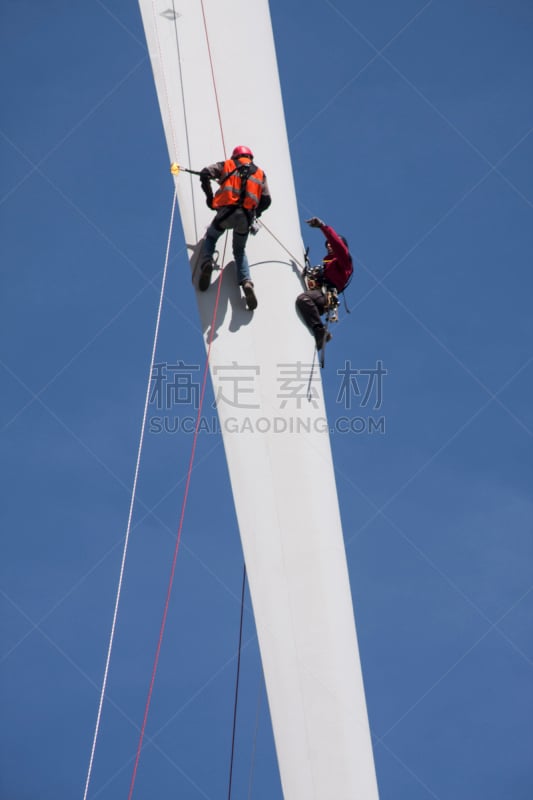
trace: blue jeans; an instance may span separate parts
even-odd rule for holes
[[[207,229],[202,252],[202,261],[212,257],[215,251],[217,241],[225,230],[233,228],[233,239],[232,243],[238,283],[242,284],[244,280],[250,280],[250,273],[248,260],[245,252],[245,248],[249,232],[250,219],[246,211],[239,207],[230,208],[226,207],[218,210],[216,216]]]

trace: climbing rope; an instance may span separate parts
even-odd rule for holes
[[[226,156],[226,147],[222,121],[222,118],[216,80],[215,75],[211,49],[209,36],[207,28],[207,23],[204,4],[204,0],[201,0],[201,5],[205,35],[209,58],[213,86],[218,117],[220,134],[221,134],[223,152]]]
[[[204,369],[199,403],[184,492],[181,509],[170,575],[168,583],[166,597],[151,677],[132,775],[128,796],[128,800],[132,798],[133,792],[151,701],[167,617],[181,538],[193,467],[207,382],[212,342],[214,337],[216,320],[221,290],[223,274],[223,269],[218,282],[217,291],[211,323],[207,354]]]
[[[193,466],[196,449],[207,382],[212,343],[214,337],[223,276],[223,266],[218,283],[210,329],[207,353],[204,369],[199,403],[184,492],[181,509],[176,540],[164,607],[156,650],[140,733],[132,774],[128,796],[128,800],[132,798],[146,727],[159,660],[167,617],[184,521],[186,507],[190,486]],[[215,79],[203,0],[201,3],[205,34],[208,49],[222,143],[225,153],[225,146],[217,88]],[[185,126],[187,132],[187,116],[181,76],[181,59],[177,27],[175,22],[175,31],[180,73],[180,82],[182,86],[182,98]],[[188,132],[186,136],[188,161],[190,164],[190,153]],[[173,0],[172,4],[175,21],[177,18]],[[222,261],[224,266],[225,260],[225,243]],[[194,214],[196,235],[198,233],[196,223],[196,217]],[[166,75],[164,79],[166,85]]]
[[[124,573],[136,495],[138,478],[143,446],[153,370],[158,339],[162,308],[168,269],[170,246],[173,228],[177,197],[176,192],[174,192],[161,288],[150,363],[142,422],[138,448],[126,531],[115,603],[110,636],[98,709],[83,799],[87,799],[92,772],[97,741],[99,733],[103,706],[107,685],[110,662],[114,641]]]
[[[292,259],[297,266],[299,266],[303,273],[304,267],[300,262],[297,257],[293,255],[268,227],[260,218],[258,222],[260,226],[266,230],[269,234],[280,246]]]

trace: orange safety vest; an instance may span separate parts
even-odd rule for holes
[[[262,193],[264,180],[264,172],[258,167],[252,164],[252,169],[249,174],[243,192],[241,178],[239,174],[239,167],[244,165],[238,160],[227,159],[224,163],[222,174],[219,180],[220,186],[214,197],[212,207],[216,209],[232,205],[239,205],[247,209],[257,208]]]

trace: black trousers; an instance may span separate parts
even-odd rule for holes
[[[296,298],[296,305],[306,325],[313,334],[320,333],[324,327],[320,316],[325,312],[326,297],[320,289],[312,289],[302,293]]]

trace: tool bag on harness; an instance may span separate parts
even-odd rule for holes
[[[305,261],[305,266],[303,274],[309,289],[319,288],[324,285],[326,289],[334,289],[338,295],[342,294],[351,282],[354,270],[351,256],[342,260],[336,259],[334,265],[324,261],[322,265],[315,266],[311,266],[308,256],[309,247],[307,247],[304,255]]]

